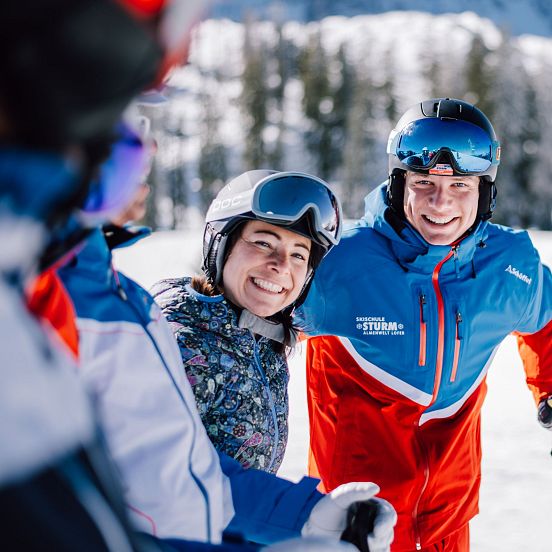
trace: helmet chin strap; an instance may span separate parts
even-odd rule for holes
[[[253,333],[270,339],[284,344],[285,336],[283,323],[273,322],[252,313],[246,309],[243,309],[239,317],[238,326],[244,329],[248,329]],[[290,341],[289,346],[292,347],[296,344],[298,338],[297,333],[292,329],[290,333]]]

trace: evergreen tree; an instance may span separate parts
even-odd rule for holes
[[[346,55],[345,46],[340,47],[335,60],[325,53],[322,43],[319,27],[310,37],[306,47],[300,56],[299,71],[304,91],[302,104],[304,113],[309,125],[305,134],[305,143],[312,157],[316,173],[328,181],[342,163],[342,153],[345,140],[346,124],[346,115],[352,94],[352,71]],[[333,80],[330,79],[330,71],[334,68]]]
[[[240,101],[242,109],[245,132],[245,140],[244,163],[246,170],[259,168],[265,163],[265,147],[263,134],[267,121],[267,107],[268,93],[266,83],[266,49],[264,43],[255,35],[253,22],[249,18],[245,24],[244,31],[245,33],[243,51],[244,68],[242,76],[242,90]]]
[[[369,71],[361,70],[356,75],[353,86],[351,104],[347,114],[347,137],[344,149],[343,177],[340,196],[342,201],[345,215],[351,218],[357,218],[363,214],[363,198],[374,185],[374,176],[372,168],[381,163],[381,157],[376,160],[375,149],[376,143],[373,110],[374,87],[369,78]]]
[[[489,62],[491,51],[485,44],[480,34],[474,34],[465,64],[466,97],[473,103],[475,103],[492,121],[493,113],[493,107],[491,99],[491,90],[493,86],[494,78],[494,69]]]
[[[338,82],[335,90],[333,93],[333,109],[328,122],[331,129],[331,163],[330,172],[332,173],[342,165],[343,161],[343,150],[346,142],[347,126],[347,116],[350,109],[353,96],[353,92],[355,84],[355,76],[353,68],[348,59],[345,44],[341,44],[336,57],[336,63],[338,71]]]
[[[284,136],[287,128],[286,121],[286,114],[285,91],[288,83],[293,74],[297,72],[297,48],[288,40],[284,36],[282,24],[278,24],[275,29],[277,40],[273,55],[273,63],[274,69],[270,77],[273,85],[269,90],[271,100],[268,106],[269,110],[268,117],[272,119],[272,123],[275,128],[276,136],[271,146],[267,148],[267,159],[270,167],[277,170],[283,170],[285,153],[284,148]]]
[[[525,228],[535,226],[545,229],[550,229],[550,215],[551,211],[550,194],[541,195],[534,180],[535,169],[537,165],[536,146],[540,140],[540,122],[537,108],[535,91],[527,79],[525,90],[525,118],[520,130],[519,141],[523,153],[514,169],[514,180],[518,182],[521,193],[527,194],[525,201],[525,209],[521,214],[521,226]]]
[[[386,117],[389,122],[394,123],[399,115],[396,98],[395,85],[395,79],[396,71],[393,56],[393,49],[388,49],[385,53],[383,66],[384,68],[384,80],[378,91],[381,98],[384,111]]]
[[[538,121],[539,137],[534,141],[524,143],[524,152],[531,156],[534,161],[534,168],[531,183],[533,193],[536,199],[534,206],[534,219],[533,224],[538,228],[545,230],[552,230],[552,157],[549,152],[549,145],[552,138],[552,97],[550,93],[552,86],[552,66],[545,64],[538,72],[538,77],[532,80],[534,92],[535,117]]]
[[[530,119],[527,100],[527,76],[519,52],[513,45],[508,36],[504,36],[502,43],[495,53],[497,72],[490,98],[494,107],[492,123],[501,143],[502,152],[497,184],[499,196],[494,221],[500,223],[518,227],[526,225],[530,217],[531,207],[529,203],[531,200],[529,186],[530,177],[524,157],[523,145],[526,123]]]
[[[146,201],[146,212],[141,223],[155,230],[158,226],[158,220],[157,205],[159,197],[160,184],[159,183],[161,170],[159,165],[158,154],[153,158],[150,172],[147,178],[147,182],[150,188],[150,192]],[[158,145],[157,149],[159,150],[159,140],[162,139],[162,110],[154,107],[143,106],[139,108],[141,114],[149,118],[151,125],[151,132]]]
[[[306,46],[301,53],[299,59],[299,72],[303,85],[304,92],[302,100],[303,111],[308,120],[319,122],[321,118],[320,104],[324,100],[329,98],[330,94],[330,87],[327,70],[328,68],[328,61],[321,40],[321,32],[319,28],[310,35]]]
[[[208,88],[203,94],[203,129],[201,135],[201,148],[198,167],[198,176],[201,183],[200,194],[202,205],[202,209],[206,210],[223,183],[228,179],[228,173],[226,159],[226,149],[219,136],[219,127],[220,115],[215,106],[213,95]],[[215,74],[216,84],[215,90],[220,89],[220,76]]]

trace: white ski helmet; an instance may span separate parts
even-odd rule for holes
[[[340,202],[327,183],[318,177],[298,172],[281,172],[270,170],[252,170],[244,173],[227,183],[212,202],[207,213],[203,249],[203,269],[211,284],[216,285],[221,281],[223,268],[227,255],[228,238],[241,227],[243,223],[249,220],[259,220],[288,229],[309,238],[313,243],[309,260],[310,272],[302,292],[295,305],[300,304],[305,297],[307,288],[316,268],[322,259],[339,241],[342,229],[342,210]]]

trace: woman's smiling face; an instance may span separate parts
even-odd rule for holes
[[[309,271],[309,259],[312,240],[282,227],[259,221],[249,221],[243,226],[240,236],[234,245],[224,265],[221,287],[226,298],[236,305],[262,317],[270,316],[284,309],[297,299],[303,287]]]

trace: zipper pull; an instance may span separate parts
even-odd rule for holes
[[[459,271],[460,273],[459,266],[458,245],[456,245],[452,247],[452,249],[454,257],[454,262],[456,277],[459,278],[460,276]]]
[[[420,308],[420,332],[419,353],[418,366],[425,366],[426,362],[426,351],[427,329],[425,310],[426,298],[424,294],[420,294],[419,298]]]
[[[121,284],[118,272],[117,272],[113,266],[112,264],[111,267],[112,275],[116,285],[116,289],[118,294],[121,298],[124,301],[128,301],[128,297]]]
[[[422,323],[426,323],[425,309],[426,311],[426,298],[425,294],[421,294],[419,298],[420,304],[420,319]]]
[[[461,314],[458,310],[456,314],[456,318],[457,336],[458,340],[462,340],[463,338],[463,324],[462,326],[463,319]]]
[[[462,322],[463,320],[460,311],[457,311],[455,316],[456,320],[456,332],[454,348],[453,363],[451,373],[450,382],[452,383],[455,381],[457,372],[461,343],[462,338],[463,340],[462,327]]]

